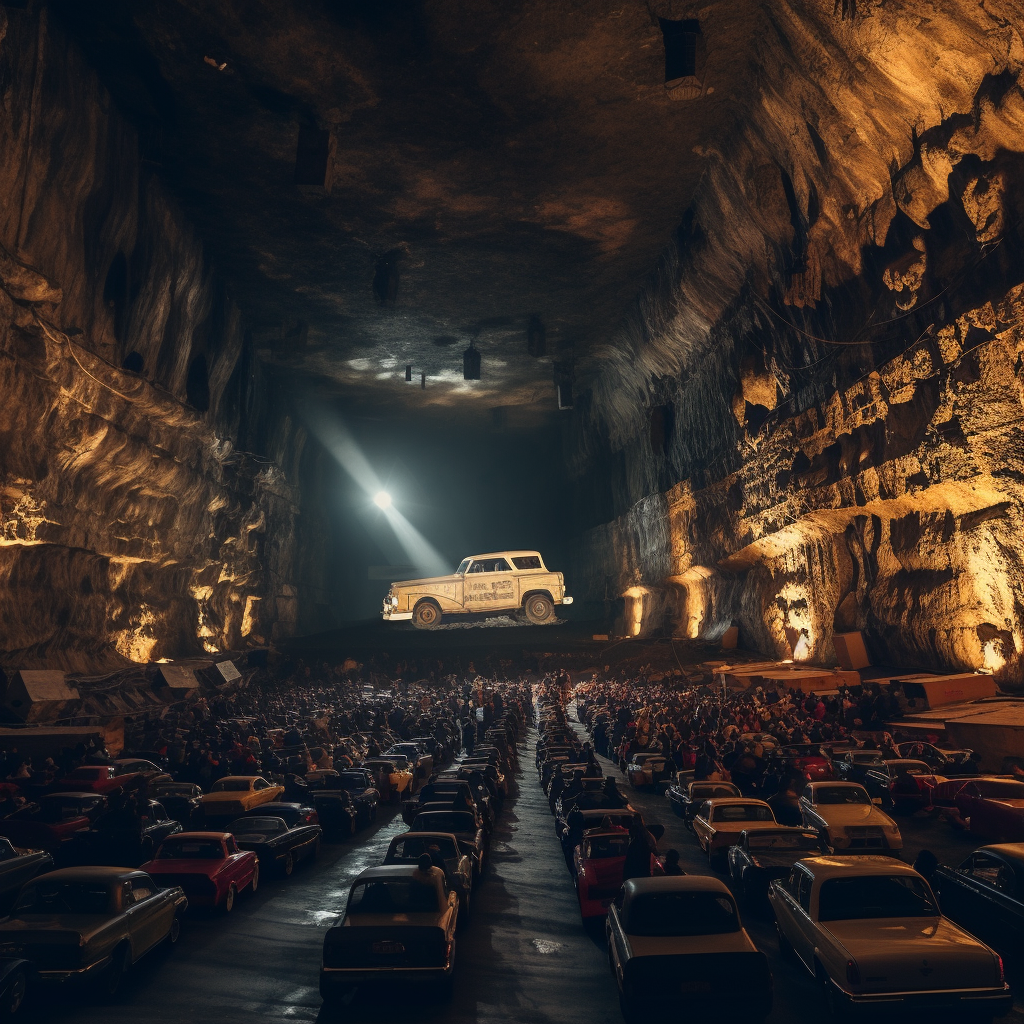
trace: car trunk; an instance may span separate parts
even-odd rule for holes
[[[632,991],[639,997],[657,1001],[685,1000],[688,1005],[704,996],[714,1007],[739,1001],[747,1002],[768,996],[773,986],[766,956],[759,951],[741,952],[728,951],[716,953],[638,956],[631,957],[626,963],[625,978]]]
[[[443,968],[447,960],[447,942],[444,930],[438,927],[422,927],[381,924],[360,926],[348,925],[330,929],[325,936],[323,962],[324,968],[378,969]]]
[[[999,984],[999,972],[995,956],[983,946],[968,942],[965,933],[946,919],[938,917],[839,921],[823,923],[822,927],[829,931],[856,962],[862,979],[861,992],[915,991],[938,991],[951,989],[992,987]]]
[[[34,922],[14,920],[8,922],[0,931],[0,957],[25,959],[31,961],[38,970],[73,970],[79,967],[82,952],[81,933],[77,930],[60,926],[57,921],[47,926],[35,926]]]
[[[623,884],[623,879],[625,860],[621,856],[601,859],[589,859],[584,866],[585,876],[588,886],[585,897],[594,900],[601,900],[614,898]]]

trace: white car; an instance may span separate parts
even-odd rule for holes
[[[631,879],[622,886],[607,912],[606,931],[609,965],[618,986],[621,1010],[627,1021],[677,1019],[681,1010],[696,1019],[711,1020],[733,1017],[751,1022],[761,1021],[772,1008],[772,978],[765,954],[758,950],[741,924],[733,896],[723,882],[712,877],[689,875]]]
[[[798,860],[788,879],[772,882],[769,898],[775,914],[780,950],[786,956],[794,954],[821,983],[834,1016],[840,1019],[852,1011],[904,1010],[930,1016],[937,1012],[955,1010],[974,1020],[987,1020],[1010,1011],[1013,999],[1004,978],[1002,960],[993,950],[940,914],[938,904],[926,880],[910,867],[895,860],[869,856],[831,857]]]
[[[712,798],[701,805],[693,820],[693,830],[703,851],[707,854],[711,867],[725,871],[728,848],[740,842],[742,832],[768,828],[775,829],[779,827],[771,807],[765,801],[744,797]]]
[[[896,823],[876,805],[863,786],[856,783],[829,781],[819,781],[806,784],[799,802],[804,826],[816,829],[827,836],[829,844],[835,852],[898,851],[903,847],[902,836]]]

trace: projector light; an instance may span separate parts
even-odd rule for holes
[[[392,499],[390,494],[385,491],[379,491],[373,498],[374,504],[382,510],[388,510],[392,505]]]

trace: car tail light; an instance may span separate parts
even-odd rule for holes
[[[1005,984],[1005,974],[1003,958],[1001,956],[997,956],[998,966],[998,984]]]
[[[858,966],[854,960],[850,959],[846,965],[846,976],[847,982],[851,985],[859,985],[861,981],[860,972]]]

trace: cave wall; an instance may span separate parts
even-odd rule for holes
[[[738,130],[711,153],[707,173],[660,266],[610,344],[580,373],[582,393],[566,448],[576,485],[574,589],[592,602],[611,591],[625,599],[623,627],[632,633],[664,631],[715,640],[736,620],[744,643],[776,656],[833,662],[833,632],[863,629],[876,663],[944,669],[987,668],[1007,687],[1024,686],[1024,445],[1022,441],[1024,338],[1024,238],[1024,100],[1019,8],[1008,4],[910,3],[780,3],[761,7],[760,45],[746,68],[754,94]],[[709,48],[717,45],[712,21],[702,24]]]
[[[42,664],[83,669],[245,647],[326,623],[323,512],[326,488],[322,453],[295,421],[286,391],[261,365],[227,285],[205,259],[202,244],[143,158],[135,129],[120,115],[77,50],[43,8],[0,13],[0,395],[0,661],[15,666]]]

